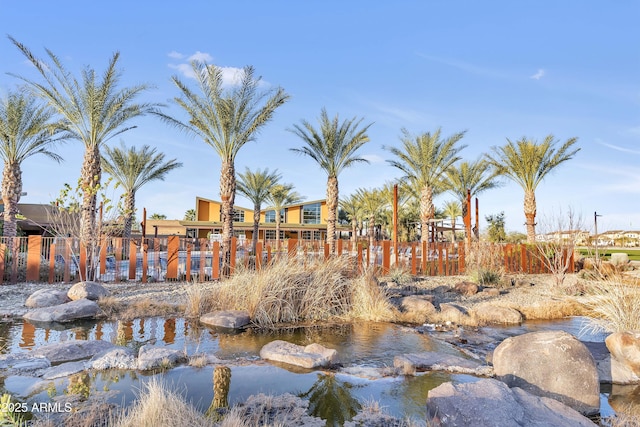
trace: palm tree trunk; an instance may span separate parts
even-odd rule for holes
[[[233,207],[235,202],[236,184],[235,171],[233,161],[223,161],[221,166],[220,185],[220,192],[222,204],[221,220],[223,224],[222,243],[223,263],[225,267],[230,266],[231,256],[230,251],[231,245],[231,241],[233,234]]]
[[[3,237],[17,237],[17,223],[16,216],[18,212],[17,206],[20,196],[22,187],[21,170],[19,164],[5,164],[2,181],[2,197],[4,205],[4,220]],[[10,239],[8,243],[12,241]]]
[[[83,196],[81,210],[81,222],[80,239],[81,243],[85,245],[87,258],[85,272],[80,272],[82,280],[94,280],[95,276],[95,268],[96,248],[99,248],[98,242],[99,236],[99,232],[96,226],[97,191],[101,182],[101,170],[99,145],[95,144],[86,148],[84,155],[81,173],[81,179]]]
[[[371,250],[375,244],[375,217],[372,213],[369,218],[368,230],[369,238],[369,247]]]
[[[327,209],[328,213],[327,222],[327,242],[329,246],[329,250],[330,254],[335,254],[336,224],[337,212],[339,196],[338,177],[329,177],[327,184]]]
[[[261,208],[260,204],[254,204],[254,218],[252,238],[252,247],[251,252],[257,257],[259,254],[256,253],[257,248],[259,228],[260,214],[260,208]]]
[[[433,192],[431,186],[426,185],[421,189],[420,198],[420,207],[421,229],[421,242],[429,242],[429,221],[434,217],[435,209],[433,202]]]
[[[531,190],[525,190],[524,205],[524,211],[526,219],[527,239],[527,243],[531,244],[535,243],[535,220],[537,207],[536,205],[535,192]]]
[[[123,238],[128,239],[132,238],[131,237],[132,224],[135,208],[135,194],[133,191],[129,191],[125,196],[124,216],[123,233]]]
[[[276,210],[276,214],[275,233],[275,242],[276,252],[279,252],[280,246],[280,222],[281,224],[280,215],[280,210]]]
[[[357,219],[353,219],[351,222],[352,226],[352,239],[351,237],[352,245],[352,251],[357,251],[357,223],[358,223]]]

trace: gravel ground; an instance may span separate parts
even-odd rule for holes
[[[435,303],[452,302],[467,308],[472,308],[479,303],[491,301],[510,306],[529,306],[542,303],[546,300],[559,300],[563,294],[554,286],[552,277],[548,275],[531,275],[529,276],[512,276],[513,280],[520,281],[519,286],[503,286],[499,297],[489,297],[481,293],[471,296],[464,296],[449,292],[437,292],[443,286],[450,287],[459,282],[469,280],[467,276],[439,277],[428,277],[404,287],[404,292],[425,293],[435,294]],[[107,283],[103,284],[111,293],[112,297],[122,302],[129,303],[137,299],[145,299],[160,303],[167,303],[175,305],[181,305],[185,303],[188,288],[195,285],[190,282],[156,282],[147,284],[135,283]],[[28,309],[23,305],[30,294],[44,288],[68,290],[72,285],[63,284],[20,283],[13,285],[0,285],[0,317],[21,317]],[[577,279],[575,275],[569,275],[564,284],[576,283]],[[217,282],[206,282],[198,285],[211,288],[216,287]],[[392,294],[397,287],[391,285],[388,289]]]

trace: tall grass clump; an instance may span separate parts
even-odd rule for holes
[[[585,288],[586,295],[582,299],[583,304],[587,307],[591,325],[594,330],[609,332],[640,331],[640,288],[636,285],[625,284],[621,278],[610,278],[600,281],[592,281]]]
[[[216,302],[219,309],[234,309],[247,310],[256,325],[261,327],[270,328],[278,324],[353,318],[353,313],[365,311],[354,309],[354,304],[370,304],[381,297],[375,293],[380,289],[362,284],[359,277],[353,277],[353,262],[347,257],[333,257],[327,260],[303,263],[294,258],[282,257],[260,271],[247,271],[235,274],[215,289],[212,300]],[[369,299],[364,295],[371,293]]]
[[[145,385],[134,405],[117,420],[109,424],[118,427],[175,427],[192,426],[197,427],[212,426],[211,422],[191,405],[179,394],[169,389],[166,385],[156,378],[152,378]]]
[[[189,318],[196,318],[206,313],[210,312],[215,305],[210,290],[195,282],[185,286],[186,305],[185,310],[185,316]]]
[[[473,242],[471,246],[470,250],[467,256],[466,262],[471,280],[481,285],[499,284],[504,276],[504,255],[502,247],[500,245],[483,242]]]

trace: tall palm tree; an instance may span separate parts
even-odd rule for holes
[[[339,204],[340,208],[344,211],[347,217],[351,224],[352,230],[351,243],[352,241],[352,251],[357,250],[357,230],[358,224],[362,219],[363,214],[362,207],[358,198],[354,193],[346,197],[339,200]]]
[[[105,152],[102,158],[105,172],[112,176],[119,185],[123,187],[125,192],[123,238],[131,238],[132,219],[135,213],[135,194],[143,185],[156,180],[164,180],[167,174],[171,171],[183,165],[175,159],[165,161],[165,154],[157,152],[156,148],[145,145],[139,150],[134,146],[127,148],[122,141],[121,146],[112,148],[105,146]]]
[[[81,173],[81,182],[82,192],[80,240],[86,245],[87,256],[87,268],[84,279],[92,280],[95,275],[95,258],[99,249],[96,222],[96,211],[97,191],[101,183],[101,147],[112,138],[135,127],[129,124],[132,120],[148,113],[157,111],[159,104],[143,103],[135,103],[136,98],[149,88],[143,84],[119,89],[122,72],[117,69],[119,55],[117,51],[111,58],[106,69],[101,75],[91,68],[83,68],[79,80],[68,70],[54,53],[47,49],[48,62],[33,55],[28,48],[9,36],[12,42],[27,58],[44,80],[44,84],[17,75],[17,77],[27,83],[29,89],[52,107],[62,118],[60,125],[65,138],[81,141],[85,149]]]
[[[305,198],[293,190],[293,184],[277,184],[272,186],[269,192],[268,201],[270,204],[269,210],[275,210],[275,221],[276,227],[275,231],[276,237],[276,249],[279,248],[281,216],[281,212],[286,206],[300,202]]]
[[[524,189],[524,211],[526,219],[527,235],[527,243],[535,243],[535,218],[537,208],[535,194],[536,188],[545,177],[549,173],[562,163],[570,159],[578,152],[580,148],[571,149],[578,142],[576,137],[569,138],[560,147],[556,149],[558,142],[551,133],[540,143],[534,140],[523,137],[519,140],[514,142],[507,138],[507,143],[501,147],[491,147],[492,154],[487,154],[487,159],[499,175],[503,175],[519,184]]]
[[[367,189],[361,188],[356,190],[356,195],[362,208],[363,212],[367,217],[369,242],[369,247],[373,247],[375,243],[375,227],[377,218],[385,207],[388,206],[388,202],[385,198],[383,192],[379,189]]]
[[[428,241],[429,221],[435,217],[435,207],[433,203],[433,197],[446,189],[444,178],[447,170],[461,158],[457,154],[467,145],[457,145],[463,137],[466,131],[456,133],[445,139],[441,139],[441,129],[439,128],[433,133],[427,132],[417,136],[411,135],[406,129],[402,130],[403,136],[401,137],[402,147],[383,147],[395,155],[397,159],[387,161],[393,166],[401,170],[404,174],[403,179],[409,181],[413,187],[419,191],[420,198],[421,241]]]
[[[360,128],[361,120],[352,119],[339,122],[338,114],[331,120],[323,107],[319,120],[319,129],[317,130],[307,120],[302,120],[300,125],[295,125],[290,131],[302,139],[305,145],[301,148],[291,148],[292,151],[308,156],[318,163],[321,169],[325,171],[328,177],[326,194],[327,204],[327,242],[329,246],[330,253],[335,253],[336,226],[339,195],[338,177],[342,170],[358,162],[369,162],[365,159],[356,155],[356,151],[369,141],[367,132],[372,123]]]
[[[60,156],[50,150],[58,131],[51,122],[54,112],[46,106],[37,104],[36,98],[21,92],[9,92],[6,97],[0,99],[0,158],[4,161],[4,165],[1,185],[4,208],[4,219],[3,236],[8,237],[15,237],[17,233],[17,226],[16,215],[18,211],[17,205],[22,191],[22,175],[21,164],[26,159],[39,153],[59,162],[63,159]]]
[[[259,225],[261,208],[262,203],[268,200],[271,191],[281,178],[281,175],[275,170],[271,173],[267,167],[263,170],[258,169],[254,172],[247,167],[244,173],[238,173],[237,190],[254,204],[254,219],[252,239],[252,253],[257,255],[256,251],[258,240]]]
[[[233,213],[236,191],[235,159],[240,149],[249,142],[255,141],[259,132],[272,118],[276,110],[290,98],[281,87],[270,90],[260,91],[261,78],[254,75],[254,68],[250,66],[244,67],[241,81],[238,86],[224,87],[222,68],[199,61],[192,61],[191,66],[197,82],[197,91],[193,91],[177,76],[173,76],[172,80],[181,94],[173,100],[189,115],[189,122],[185,123],[166,115],[161,114],[162,118],[169,123],[199,138],[212,147],[221,160],[220,185],[220,193],[222,205],[221,213],[223,225],[222,244],[225,262],[230,262],[230,249],[233,232]]]
[[[456,221],[457,217],[461,216],[463,212],[460,202],[457,200],[453,201],[449,201],[444,205],[443,212],[446,217],[450,218],[451,222],[452,233],[452,242],[455,242],[455,231]]]
[[[467,191],[469,190],[471,197],[475,197],[479,194],[490,189],[499,187],[502,184],[497,180],[497,176],[495,171],[487,160],[482,158],[471,162],[464,161],[452,166],[447,170],[448,190],[455,196],[462,206],[462,216],[467,227],[472,226],[466,223],[468,211],[472,208],[467,205]]]

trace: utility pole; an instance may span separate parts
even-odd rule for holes
[[[596,266],[599,266],[600,263],[598,247],[598,237],[597,218],[603,215],[598,215],[597,212],[594,212],[594,217],[595,237],[595,250]]]

